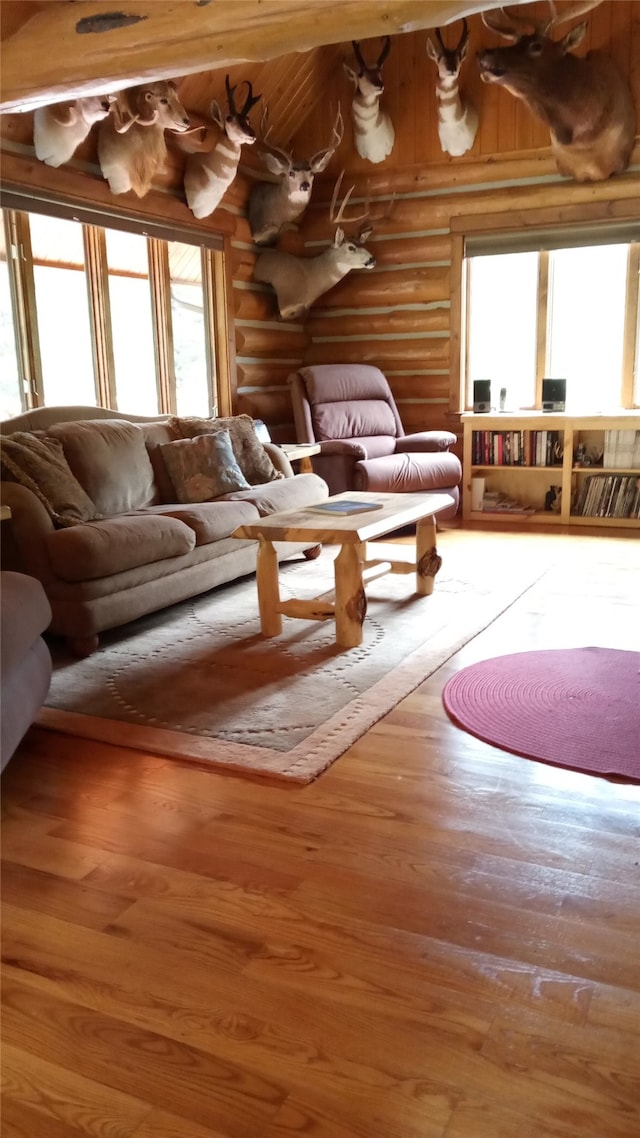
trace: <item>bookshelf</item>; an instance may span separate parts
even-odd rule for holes
[[[492,524],[499,522],[628,528],[640,530],[640,413],[628,411],[611,415],[573,416],[563,413],[522,412],[518,414],[493,412],[485,414],[464,413],[461,418],[463,427],[463,516],[464,521]],[[503,509],[494,501],[493,508],[473,509],[471,496],[472,478],[484,478],[486,493],[494,498],[501,495],[521,506]]]

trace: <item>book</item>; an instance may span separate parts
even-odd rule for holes
[[[343,516],[374,511],[383,508],[383,503],[371,501],[362,501],[343,499],[345,500],[335,501],[330,500],[307,508],[313,512]]]

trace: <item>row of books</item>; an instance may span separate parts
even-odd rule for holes
[[[472,464],[476,466],[488,465],[511,466],[561,466],[563,459],[563,431],[545,430],[520,430],[502,431],[480,430],[472,432]]]
[[[640,477],[632,475],[617,475],[593,474],[585,477],[581,480],[572,511],[575,516],[591,517],[640,518]]]
[[[605,430],[603,468],[632,469],[640,469],[640,431],[632,429],[622,430]]]

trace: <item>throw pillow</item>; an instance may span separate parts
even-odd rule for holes
[[[235,458],[228,430],[160,444],[159,448],[179,502],[184,503],[204,502],[236,490],[250,489],[250,485],[245,478]]]
[[[58,440],[43,437],[32,432],[17,432],[0,438],[0,466],[3,479],[21,484],[31,490],[44,506],[57,527],[66,527],[102,518],[94,504],[72,472],[65,457],[62,445]]]
[[[213,419],[203,419],[192,417],[175,417],[170,420],[171,427],[182,438],[188,438],[208,433],[216,433],[222,430],[229,432],[234,454],[244,476],[251,485],[259,485],[283,478],[284,474],[276,469],[264,448],[257,438],[253,420],[249,415],[243,415],[224,417]]]

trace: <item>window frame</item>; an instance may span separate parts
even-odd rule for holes
[[[602,236],[610,225],[612,234],[619,230],[620,224],[631,227],[632,236],[628,260],[622,372],[619,391],[621,409],[637,410],[640,404],[633,399],[636,384],[634,369],[640,367],[640,324],[638,308],[640,301],[638,276],[640,272],[640,222],[630,213],[628,202],[622,201],[566,207],[559,221],[557,209],[549,208],[518,211],[519,226],[514,228],[513,214],[459,215],[451,218],[452,278],[456,284],[451,291],[451,329],[450,412],[455,415],[472,410],[472,404],[467,397],[467,316],[469,299],[468,260],[467,243],[473,243],[474,236],[490,242],[495,235],[495,253],[505,252],[511,235],[515,250],[519,236],[527,229],[564,232],[595,225]],[[532,410],[541,410],[542,381],[545,371],[548,313],[549,252],[540,249],[538,284],[535,406]]]
[[[7,244],[7,259],[19,368],[21,405],[23,412],[45,404],[28,214],[39,213],[82,224],[94,374],[95,404],[125,413],[128,409],[117,405],[105,233],[106,229],[120,229],[147,238],[158,411],[160,415],[176,414],[176,385],[170,295],[168,242],[179,242],[200,247],[203,295],[205,300],[204,321],[206,378],[209,403],[213,414],[223,415],[231,413],[235,383],[235,351],[229,305],[232,294],[228,237],[221,233],[176,226],[90,207],[77,207],[67,202],[35,198],[30,194],[12,191],[2,194],[2,206]]]

